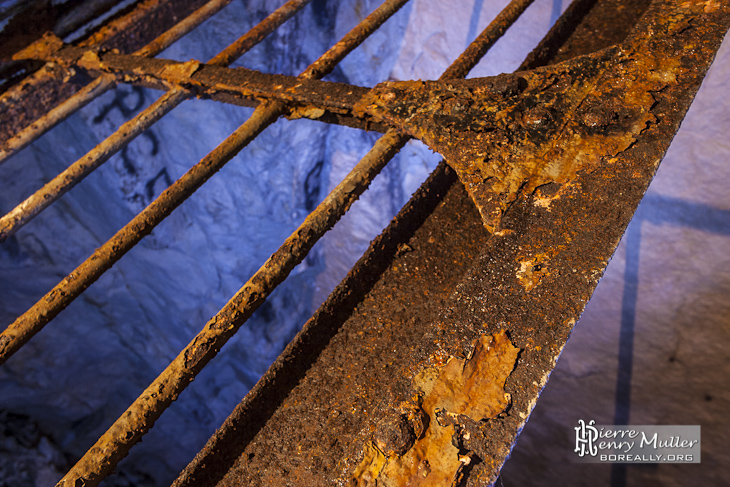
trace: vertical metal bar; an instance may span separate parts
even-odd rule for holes
[[[124,124],[112,134],[0,219],[0,243],[14,233],[38,214],[58,199],[130,142],[175,108],[190,96],[189,90],[179,87],[175,87],[163,95],[154,103]],[[246,51],[254,46],[312,0],[290,0],[217,55],[210,63],[222,66],[235,60]],[[157,38],[156,48],[163,48],[166,43],[171,43],[173,39],[165,34]],[[107,80],[106,75],[101,77]]]
[[[56,487],[76,486],[80,482],[87,487],[97,485],[142,437],[166,409],[236,330],[235,325],[216,326],[217,316],[203,328],[210,333],[201,340],[202,331],[173,361],[65,476]],[[211,153],[202,160],[135,218],[111,240],[95,252],[85,264],[108,256],[104,265],[106,269],[153,228],[160,221],[199,187],[256,136],[286,111],[286,105],[281,102],[261,104],[246,122]],[[302,77],[311,78],[320,77],[332,70],[334,66],[407,2],[407,0],[387,0],[302,73]],[[71,283],[78,277],[73,273],[61,283]],[[235,308],[230,311],[241,319],[239,325],[244,321],[243,316]],[[118,236],[124,248],[113,249]],[[256,290],[251,288],[251,297],[255,298]],[[52,299],[53,291],[48,296]]]
[[[16,153],[21,150],[61,122],[96,98],[115,86],[116,82],[113,76],[107,75],[101,75],[84,88],[69,97],[46,114],[6,140],[0,147],[0,164]],[[135,54],[143,56],[154,56],[174,43],[231,2],[233,0],[212,0],[194,12],[139,50]],[[115,26],[115,29],[102,29],[106,34],[93,36],[100,43],[110,37],[118,30],[129,24],[124,16]],[[43,67],[37,75],[49,76]],[[88,38],[80,46],[88,46],[91,42]],[[0,232],[0,242],[4,238]]]

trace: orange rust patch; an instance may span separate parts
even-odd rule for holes
[[[430,367],[423,370],[413,380],[414,387],[419,393],[420,405],[401,405],[405,413],[402,421],[418,419],[421,429],[412,445],[405,452],[383,451],[383,443],[377,439],[365,445],[363,461],[357,467],[350,481],[350,485],[359,487],[376,486],[389,487],[412,486],[438,486],[451,485],[471,459],[467,456],[460,456],[459,449],[451,443],[455,432],[454,422],[458,423],[460,414],[477,421],[492,418],[506,409],[512,399],[504,390],[505,381],[514,368],[519,349],[513,345],[503,330],[493,335],[484,335],[478,339],[473,352],[468,359],[451,358],[444,367]],[[428,422],[422,421],[424,416],[428,416]],[[453,421],[443,421],[446,416]]]
[[[171,64],[165,67],[162,72],[161,77],[175,84],[184,84],[189,83],[191,76],[200,68],[201,63],[195,60],[191,60],[187,62]]]
[[[63,47],[64,44],[62,40],[50,32],[48,32],[38,40],[28,46],[24,49],[12,55],[14,60],[30,59],[38,59],[53,54]]]
[[[525,259],[519,261],[520,267],[517,272],[516,276],[526,291],[530,291],[537,286],[545,275],[549,274],[547,267],[547,258],[543,255],[539,255],[535,257]]]
[[[637,55],[645,39],[638,40],[633,45],[612,48],[555,65],[516,74],[469,80],[387,82],[376,86],[355,108],[355,113],[367,113],[377,120],[397,126],[443,155],[451,167],[455,169],[480,212],[485,225],[492,232],[498,232],[502,215],[520,193],[530,192],[547,183],[569,183],[579,171],[590,171],[629,148],[643,130],[656,121],[650,111],[655,102],[652,93],[676,82],[682,68],[674,61]],[[625,90],[628,81],[635,89]]]

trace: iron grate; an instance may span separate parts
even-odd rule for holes
[[[444,154],[451,168],[442,164],[327,301],[175,484],[182,485],[235,482],[276,483],[281,471],[262,472],[257,464],[266,438],[288,433],[287,448],[297,444],[297,435],[290,430],[323,398],[335,405],[343,397],[326,395],[326,380],[366,366],[358,356],[343,357],[346,367],[332,358],[346,346],[337,340],[353,328],[372,326],[373,313],[360,316],[371,293],[381,292],[378,280],[417,255],[418,229],[433,227],[443,241],[458,240],[438,253],[461,249],[468,256],[436,309],[422,312],[433,319],[428,323],[407,322],[420,336],[400,336],[394,343],[413,345],[412,351],[393,350],[397,360],[375,345],[364,346],[360,353],[394,359],[395,371],[381,374],[366,386],[367,375],[354,375],[345,389],[358,385],[364,402],[354,419],[332,417],[331,431],[305,432],[325,441],[333,434],[347,445],[314,446],[307,464],[289,470],[296,484],[316,485],[337,480],[362,485],[368,475],[378,477],[378,455],[393,459],[408,451],[388,451],[378,439],[397,418],[429,415],[422,393],[414,400],[411,381],[422,369],[436,369],[490,337],[493,344],[504,340],[520,349],[520,363],[512,362],[502,382],[512,399],[487,422],[460,417],[442,427],[458,426],[464,453],[449,473],[479,485],[493,482],[572,328],[664,152],[728,27],[728,7],[709,2],[653,2],[641,26],[655,31],[654,38],[626,29],[604,35],[583,53],[570,45],[597,2],[576,1],[524,64],[521,74],[458,83],[532,2],[513,0],[436,82],[387,83],[374,89],[319,81],[408,1],[387,0],[297,77],[264,74],[226,67],[306,5],[308,0],[290,0],[208,62],[173,62],[153,57],[226,5],[228,1],[187,2],[188,16],[171,27],[172,1],[148,0],[121,13],[86,40],[68,45],[51,33],[15,54],[16,61],[39,69],[3,93],[4,106],[30,105],[21,112],[35,114],[33,124],[19,116],[8,128],[0,157],[7,159],[68,116],[120,82],[162,88],[167,93],[0,220],[3,241],[182,102],[196,95],[257,108],[244,124],[167,189],[0,335],[0,362],[8,359],[247,145],[280,117],[306,118],[385,132],[370,151],[95,444],[57,485],[95,485],[106,477],[175,399],[353,203],[412,135]],[[527,170],[511,162],[515,157],[569,160],[557,177],[543,167]],[[626,199],[607,206],[612,187],[600,189],[601,177],[626,190]],[[154,19],[165,33],[140,39],[135,30]],[[64,89],[70,71],[83,73],[88,84]],[[455,213],[471,205],[470,216],[441,215],[438,203],[447,202]],[[18,93],[52,93],[53,107]],[[679,45],[683,35],[706,48],[688,53]],[[614,85],[605,78],[617,73],[643,81]],[[552,231],[555,221],[575,221],[565,233]],[[463,323],[444,336],[443,323],[449,319]],[[599,85],[612,103],[602,104],[594,93]],[[482,166],[473,166],[486,146],[490,152]],[[458,195],[457,175],[472,199]],[[550,199],[550,212],[532,201]],[[421,279],[417,268],[405,274],[414,281]],[[689,60],[698,67],[695,71],[680,70]],[[570,62],[538,68],[562,57]],[[596,191],[579,191],[577,180]],[[102,49],[114,40],[119,50]],[[369,340],[384,340],[370,329]],[[610,170],[594,161],[612,161]],[[376,401],[385,386],[388,398]],[[588,158],[591,166],[573,165]],[[682,62],[662,64],[664,58]]]

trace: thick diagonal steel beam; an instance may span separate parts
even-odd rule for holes
[[[652,57],[670,65],[667,77],[664,68],[655,70],[645,86],[662,88],[636,93],[640,100],[648,93],[653,101],[644,114],[650,118],[627,147],[604,153],[600,142],[594,166],[580,169],[566,182],[550,181],[531,190],[523,188],[502,214],[499,233],[488,236],[477,213],[459,186],[451,184],[447,170],[435,175],[355,268],[186,471],[175,485],[267,485],[288,483],[298,485],[429,485],[429,479],[464,485],[489,485],[494,482],[571,332],[682,119],[730,23],[730,7],[714,1],[676,2],[656,1],[627,43],[646,42],[647,51],[633,55],[616,67],[627,75],[606,86],[610,98],[614,89],[630,95],[622,86],[653,64]],[[453,397],[439,406],[429,392],[450,378],[453,392],[480,378],[481,365],[494,363],[496,382],[507,396],[489,395],[489,403],[466,409]],[[598,127],[593,116],[577,120],[588,129]],[[496,354],[504,352],[504,361],[483,352],[492,343]],[[448,363],[463,364],[466,375],[455,374]],[[520,351],[517,360],[505,337]]]

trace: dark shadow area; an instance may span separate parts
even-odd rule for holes
[[[641,222],[679,226],[722,235],[730,235],[730,211],[718,209],[704,204],[690,202],[668,196],[649,194],[644,198],[624,236],[626,248],[626,259],[621,311],[621,324],[619,342],[614,421],[614,425],[628,425],[630,419],[631,393],[635,329],[639,281],[641,235]],[[611,474],[611,487],[625,487],[627,480],[627,464],[613,464]]]
[[[641,238],[641,221],[635,219],[629,226],[624,237],[626,246],[626,259],[624,275],[624,284],[621,309],[621,323],[619,335],[618,366],[615,393],[614,425],[629,425],[631,397],[631,381],[633,366],[633,360],[636,311],[639,281],[639,269]],[[611,487],[624,487],[626,483],[626,464],[613,464],[611,472]]]
[[[674,226],[680,226],[721,235],[730,235],[730,210],[718,209],[705,204],[691,202],[668,196],[647,194],[637,212],[635,218],[655,224],[666,224]]]
[[[610,2],[597,2],[597,0],[574,0],[558,19],[545,37],[529,55],[518,69],[518,71],[533,69],[548,64],[553,64],[598,51],[609,46],[623,42],[649,6],[651,0],[622,0]]]

